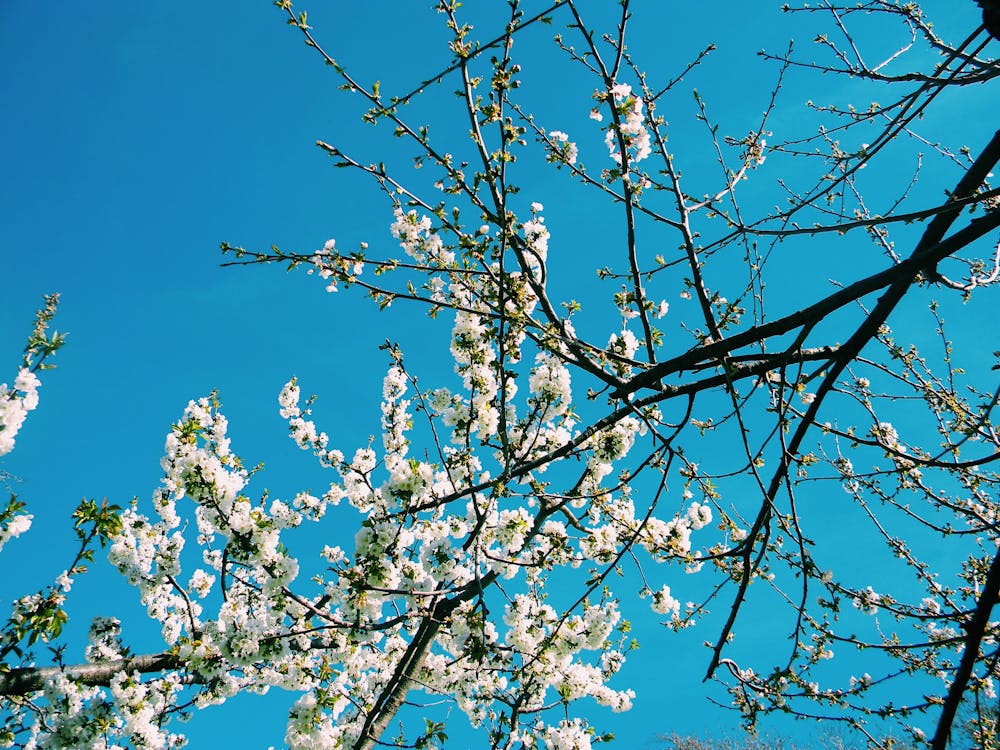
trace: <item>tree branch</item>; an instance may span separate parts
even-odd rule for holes
[[[62,674],[83,685],[95,685],[108,686],[111,680],[116,674],[138,672],[144,674],[182,668],[185,663],[180,657],[169,652],[161,652],[94,664],[84,664],[69,666],[17,668],[0,674],[0,696],[23,696],[43,689],[45,682]]]
[[[994,557],[983,590],[979,596],[976,609],[966,628],[968,634],[965,639],[961,661],[944,703],[934,736],[931,742],[932,750],[945,750],[956,714],[971,677],[975,664],[979,657],[979,649],[989,623],[990,615],[1000,595],[1000,551]]]

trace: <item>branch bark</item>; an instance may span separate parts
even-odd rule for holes
[[[989,625],[989,618],[1000,594],[1000,551],[992,561],[983,590],[978,599],[976,609],[968,625],[961,661],[944,703],[931,745],[932,750],[945,750],[948,742],[952,725],[980,654],[980,646]]]
[[[108,686],[115,675],[122,672],[129,673],[139,672],[144,674],[169,670],[178,669],[184,666],[184,661],[174,654],[167,652],[143,655],[96,664],[88,664],[34,668],[19,668],[0,674],[0,696],[21,696],[42,690],[46,681],[63,674],[81,684]]]
[[[688,369],[699,363],[719,358],[735,350],[818,322],[838,309],[871,293],[905,280],[911,280],[922,271],[936,276],[935,265],[1000,225],[1000,210],[995,210],[973,221],[946,239],[944,235],[957,218],[965,204],[960,202],[951,210],[942,209],[929,224],[921,240],[910,257],[903,261],[846,287],[807,307],[766,324],[755,326],[727,338],[695,348],[657,364],[636,376],[612,394],[613,398],[623,398],[643,388],[655,388],[665,376]],[[978,188],[1000,159],[1000,132],[998,130],[957,185],[951,196],[956,199],[965,198]]]

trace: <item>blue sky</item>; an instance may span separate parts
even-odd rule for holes
[[[44,374],[40,401],[4,465],[35,517],[32,533],[5,549],[1,602],[44,585],[66,566],[60,551],[70,538],[68,516],[82,496],[145,503],[157,483],[164,436],[189,399],[219,390],[237,450],[252,464],[265,461],[264,485],[280,498],[323,483],[322,474],[287,440],[275,396],[290,375],[298,375],[305,392],[319,394],[317,413],[337,445],[351,451],[377,432],[384,356],[377,348],[387,337],[401,342],[428,383],[447,376],[447,324],[430,325],[412,308],[378,312],[357,293],[325,294],[316,279],[272,268],[220,268],[219,242],[312,251],[332,236],[344,248],[365,240],[390,250],[390,207],[360,176],[333,169],[314,141],[349,144],[363,161],[400,157],[396,147],[377,138],[336,90],[336,82],[270,3],[221,0],[209,3],[0,3],[0,145],[0,255],[4,288],[0,327],[0,381],[10,381],[34,312],[47,292],[63,295],[56,326],[70,334],[55,371]],[[673,147],[688,155],[692,177],[714,166],[690,117],[690,88],[696,85],[728,132],[742,135],[758,122],[774,69],[752,56],[761,46],[779,52],[792,34],[806,47],[816,33],[807,20],[783,18],[774,2],[753,3],[756,13],[722,13],[709,19],[701,7],[638,2],[633,51],[639,64],[671,72],[711,40],[721,51],[684,89],[687,111],[679,107]],[[638,633],[651,634],[618,683],[637,689],[636,710],[601,723],[622,738],[617,747],[635,747],[659,731],[703,732],[736,725],[736,718],[710,705],[700,679],[706,662],[702,633],[665,634],[641,604],[633,608]],[[414,22],[396,23],[402,2],[319,3],[307,8],[316,32],[341,63],[390,90],[411,86],[447,62],[440,20],[414,3]],[[601,243],[612,240],[586,222],[589,203],[564,189],[562,177],[541,164],[523,169],[531,189],[522,200],[543,202],[554,237],[574,257],[566,265],[565,296],[596,293],[591,269],[600,264]],[[190,723],[193,748],[224,738],[234,746],[280,745],[284,729],[280,716],[288,697],[246,699]],[[591,85],[549,75],[547,52],[523,60],[527,101],[546,109],[553,129],[564,115],[584,133]],[[70,602],[70,634],[77,639],[94,612],[141,617],[132,591],[104,571],[82,579]],[[796,118],[804,99],[836,95],[837,81],[817,91],[816,79],[791,78],[774,120]],[[956,137],[974,142],[992,105],[979,99],[950,112]],[[937,2],[944,33],[960,39],[978,23],[974,5]],[[776,309],[793,306],[804,285],[792,275],[774,278]],[[835,256],[822,252],[807,261],[819,276],[838,270]],[[444,106],[447,88],[418,102],[417,113]],[[603,145],[595,125],[587,147],[595,163]],[[444,122],[440,132],[461,134],[463,125]]]

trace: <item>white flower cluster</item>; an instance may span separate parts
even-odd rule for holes
[[[595,433],[578,433],[564,343],[530,329],[550,240],[539,204],[531,204],[532,218],[524,223],[520,269],[502,271],[498,261],[484,262],[482,275],[450,274],[451,257],[427,218],[397,210],[392,231],[410,256],[450,283],[439,287],[442,298],[455,312],[450,348],[462,386],[408,396],[414,382],[396,349],[382,384],[381,439],[345,458],[313,421],[295,378],[285,385],[277,401],[294,442],[337,477],[320,497],[301,491],[293,500],[248,498],[249,473],[231,449],[226,420],[214,399],[193,400],[165,440],[162,485],[153,493],[150,517],[134,506],[123,513],[108,558],[134,586],[182,670],[144,684],[136,674],[119,673],[107,688],[80,688],[70,683],[51,686],[51,702],[62,718],[37,724],[38,747],[94,739],[81,725],[109,727],[108,738],[126,737],[134,746],[170,748],[183,740],[166,731],[166,719],[190,701],[201,708],[240,693],[280,687],[302,693],[290,712],[285,741],[291,749],[351,747],[381,719],[376,713],[417,684],[430,693],[450,696],[474,724],[505,732],[534,748],[590,748],[592,729],[578,718],[546,723],[548,707],[588,697],[618,712],[630,709],[634,692],[608,686],[626,658],[614,640],[626,632],[616,600],[586,601],[561,614],[546,600],[551,570],[588,563],[613,564],[634,540],[658,557],[689,557],[691,532],[711,522],[709,507],[694,504],[685,516],[663,521],[637,513],[628,488],[603,486],[659,413],[617,414]],[[323,545],[308,578],[300,575],[287,530],[328,518],[327,507],[341,503],[336,515],[357,514],[353,543]],[[87,661],[105,665],[125,655],[119,621],[99,618],[92,627]],[[434,431],[436,456],[412,452],[414,402],[422,407]],[[563,470],[545,484],[536,477],[567,458],[574,462],[568,491],[546,489],[567,480]],[[610,350],[629,360],[640,344],[628,331],[612,336]],[[680,607],[666,586],[654,596],[654,607],[676,618]],[[530,367],[520,359],[529,331],[537,345]],[[521,724],[504,708],[516,702],[533,723]],[[495,582],[515,578],[513,598],[496,590]],[[330,268],[325,254],[316,267]]]
[[[406,471],[400,467],[408,451],[408,442],[405,436],[405,429],[410,420],[408,409],[410,401],[401,398],[406,393],[407,383],[405,372],[399,367],[395,366],[390,368],[383,382],[382,418],[383,438],[383,445],[387,459],[391,464],[387,463],[386,467],[391,472]]]
[[[115,660],[121,658],[124,650],[120,637],[122,632],[121,623],[117,618],[98,616],[93,620],[88,635],[89,643],[85,650],[85,657],[88,663],[100,663]]]
[[[655,517],[650,518],[642,530],[639,541],[650,554],[659,557],[687,557],[691,551],[691,532],[705,527],[712,522],[712,514],[710,506],[693,502],[685,516],[675,518],[665,522]]]
[[[33,517],[31,514],[17,513],[8,514],[0,518],[0,550],[2,550],[6,542],[23,534],[30,528]]]
[[[127,747],[148,748],[152,750],[172,750],[186,745],[184,736],[164,730],[162,726],[165,712],[177,704],[177,694],[184,688],[180,675],[175,673],[143,684],[137,675],[119,673],[113,677],[108,691],[100,687],[79,685],[63,673],[48,680],[43,689],[44,700],[38,700],[35,706],[35,723],[28,728],[28,736],[20,738],[19,746],[27,750],[123,750]]]
[[[401,208],[397,208],[394,213],[395,220],[390,227],[391,235],[400,241],[400,245],[407,254],[419,263],[441,266],[448,266],[454,262],[454,252],[446,248],[440,234],[433,230],[430,218],[426,216],[418,217],[416,210],[411,210],[404,214]]]
[[[763,165],[766,160],[766,140],[761,133],[756,132],[752,132],[739,142],[746,147],[743,156],[744,161],[750,166],[754,168]]]
[[[590,455],[575,505],[592,506],[590,531],[573,541],[564,523],[545,517],[553,511],[532,504],[501,507],[497,496],[467,493],[463,514],[447,514],[442,498],[462,496],[471,484],[489,480],[468,445],[471,434],[489,440],[488,425],[469,417],[495,405],[498,391],[495,352],[484,316],[468,311],[458,311],[451,344],[466,393],[462,396],[441,388],[430,394],[429,406],[452,434],[442,467],[408,457],[408,433],[412,428],[405,371],[397,358],[383,382],[381,463],[372,449],[358,449],[350,463],[339,466],[344,498],[365,516],[349,556],[337,547],[323,550],[334,574],[325,582],[324,599],[333,619],[351,624],[367,643],[378,643],[378,650],[348,648],[337,657],[342,669],[334,688],[304,695],[293,709],[286,739],[291,747],[330,747],[356,736],[365,713],[350,707],[369,705],[408,648],[413,632],[376,625],[402,612],[416,617],[434,591],[459,592],[494,579],[524,575],[542,590],[541,574],[557,565],[577,566],[584,559],[607,559],[606,550],[617,551],[641,525],[629,500],[603,491],[600,483],[631,448],[643,428],[640,421],[627,416],[589,439],[579,449]],[[539,709],[551,702],[553,690],[567,701],[589,696],[616,710],[628,710],[633,692],[611,689],[607,683],[624,661],[622,653],[608,649],[608,637],[621,618],[613,601],[561,619],[539,594],[519,594],[504,612],[507,633],[501,640],[496,625],[466,600],[439,625],[435,646],[423,658],[418,681],[435,692],[451,695],[475,725],[496,717],[496,700],[519,688],[523,705]],[[571,405],[570,375],[563,362],[555,354],[539,353],[529,378],[529,415],[519,421],[511,400],[516,390],[511,383],[506,399],[512,448],[526,457],[565,446],[573,437],[573,422],[566,416]],[[589,732],[578,720],[550,727],[541,722],[522,731],[537,743],[561,742],[568,748],[589,741]],[[686,518],[673,521],[688,531],[710,520],[710,510],[693,507]],[[581,657],[585,650],[606,650],[597,666]],[[380,464],[389,477],[379,482],[374,475]]]
[[[309,273],[317,272],[320,277],[328,282],[326,292],[338,292],[338,282],[342,281],[348,285],[355,282],[363,272],[364,268],[363,256],[355,255],[345,256],[336,251],[335,239],[328,239],[321,250],[314,253],[309,259],[313,266]],[[362,248],[366,247],[366,243],[362,243]]]
[[[117,715],[123,723],[122,735],[130,740],[134,747],[151,748],[179,747],[183,742],[181,737],[167,733],[160,726],[164,711],[174,706],[182,686],[179,674],[151,683],[143,683],[138,675],[120,673],[111,680],[110,691],[113,697]]]
[[[531,373],[529,380],[529,389],[541,412],[540,419],[545,420],[565,413],[571,401],[571,378],[569,370],[561,359],[549,353],[541,352],[536,355],[536,364]]]
[[[661,614],[670,614],[675,618],[679,616],[680,602],[671,596],[670,586],[664,585],[661,589],[653,594],[652,608],[654,612]]]
[[[901,446],[897,431],[891,423],[887,422],[881,422],[871,428],[870,434],[883,446],[891,450],[905,452],[905,447]]]
[[[651,140],[650,135],[644,124],[644,102],[641,96],[633,94],[631,86],[627,84],[616,84],[608,91],[621,122],[620,127],[610,126],[605,134],[605,141],[612,159],[621,166],[622,155],[619,149],[619,136],[624,143],[626,148],[630,153],[630,162],[637,163],[651,154]],[[604,98],[608,95],[598,94],[598,98]]]
[[[570,141],[568,135],[564,132],[556,130],[549,132],[548,137],[553,143],[554,147],[553,151],[548,154],[547,161],[555,163],[565,163],[571,166],[576,164],[578,156],[578,150],[576,144]]]
[[[300,409],[299,404],[301,394],[296,379],[292,378],[283,388],[279,395],[280,416],[289,422],[289,433],[297,444],[304,449],[313,451],[324,466],[337,467],[343,460],[343,455],[340,451],[327,449],[329,439],[327,433],[318,431],[314,422],[305,418],[309,413]]]
[[[631,331],[626,329],[619,333],[614,333],[610,336],[607,349],[608,353],[617,356],[611,362],[614,372],[621,377],[627,377],[632,371],[632,366],[622,360],[631,360],[640,346],[639,341]]]
[[[20,368],[12,389],[8,387],[6,383],[0,385],[0,457],[13,450],[16,436],[23,424],[28,412],[36,408],[38,403],[37,391],[40,384],[38,377],[28,367]]]
[[[452,330],[451,353],[456,363],[456,371],[462,375],[465,388],[471,393],[468,411],[471,421],[469,428],[471,434],[477,434],[484,440],[495,434],[499,424],[499,412],[495,402],[499,391],[499,384],[496,371],[497,354],[490,338],[484,315],[459,310]]]
[[[860,592],[853,598],[852,602],[854,607],[868,614],[873,615],[878,613],[882,598],[870,585],[866,589]]]
[[[538,596],[524,594],[515,596],[505,610],[504,621],[509,629],[504,641],[507,646],[522,657],[522,681],[532,686],[532,694],[524,699],[524,705],[530,710],[545,705],[547,688],[554,688],[565,701],[572,701],[588,696],[618,712],[631,709],[634,692],[630,690],[616,691],[606,686],[606,680],[619,669],[624,660],[621,652],[613,651],[599,666],[582,662],[578,656],[582,650],[604,650],[612,632],[620,620],[616,601],[586,607],[582,615],[571,616],[562,621],[553,608],[540,602]]]
[[[550,234],[544,223],[544,217],[537,216],[521,225],[525,236],[526,245],[529,251],[529,263],[536,278],[539,278],[539,269],[546,263],[548,251],[548,242],[550,238]]]
[[[870,434],[879,444],[885,448],[886,454],[893,462],[897,471],[899,480],[903,486],[911,486],[922,478],[922,473],[915,461],[907,457],[908,448],[899,438],[898,432],[891,423],[883,421],[874,426],[870,430]]]
[[[548,750],[591,750],[592,746],[591,739],[591,734],[580,719],[563,720],[556,726],[546,728],[544,736],[545,746]]]
[[[200,706],[221,702],[242,689],[266,690],[270,686],[308,690],[317,659],[307,654],[311,639],[293,635],[310,631],[301,625],[309,610],[288,596],[288,587],[298,576],[298,564],[279,543],[282,530],[300,525],[304,515],[278,499],[265,510],[241,494],[248,478],[237,457],[230,451],[226,420],[206,398],[189,404],[182,419],[167,436],[163,486],[154,493],[153,502],[159,519],[153,520],[131,509],[122,513],[122,527],[109,550],[109,560],[138,588],[149,615],[160,622],[164,639],[184,662],[189,673],[198,674],[205,686],[195,701]],[[147,685],[124,673],[112,680],[110,711],[122,732],[139,746],[167,748],[177,743],[160,729],[165,710],[172,705],[181,686],[166,679]],[[190,576],[186,587],[181,588],[181,554],[185,545],[180,502],[191,500],[204,564],[214,573],[199,567]],[[120,657],[120,622],[100,618],[93,624],[86,658],[96,663]],[[207,599],[220,576],[226,580],[226,590],[213,617],[206,617]],[[291,398],[285,407],[293,411]],[[224,549],[215,548],[220,538]]]
[[[29,367],[22,367],[17,374],[13,388],[8,388],[6,383],[0,385],[0,457],[9,453],[14,449],[16,436],[23,425],[28,412],[36,408],[39,400],[37,391],[40,385],[39,379]],[[19,512],[23,505],[12,500],[10,505],[6,510],[0,511],[0,551],[8,541],[25,533],[31,526],[33,515]]]

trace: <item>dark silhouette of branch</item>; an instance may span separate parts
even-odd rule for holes
[[[936,264],[1000,226],[1000,211],[995,210],[969,223],[965,228],[944,239],[945,234],[963,208],[962,203],[951,210],[942,209],[934,217],[911,256],[904,261],[856,282],[807,307],[766,324],[752,327],[741,333],[701,346],[659,363],[636,376],[611,395],[616,398],[623,398],[644,388],[656,387],[656,383],[668,375],[689,369],[698,363],[717,359],[735,350],[818,322],[836,310],[869,294],[905,279],[910,284],[921,271],[936,274]],[[962,199],[972,194],[982,183],[990,171],[1000,160],[1000,132],[998,130],[951,193],[957,199]]]
[[[960,663],[942,708],[942,712],[931,744],[932,750],[945,750],[956,714],[971,677],[975,665],[979,658],[979,650],[989,624],[990,615],[1000,595],[1000,551],[994,557],[982,591],[979,596],[976,609],[966,627],[967,635],[964,640],[964,649]]]

